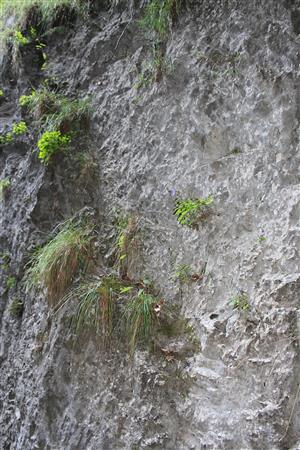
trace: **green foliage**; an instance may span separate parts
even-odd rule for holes
[[[117,219],[116,223],[117,233],[116,247],[117,259],[117,264],[121,276],[127,276],[130,269],[131,264],[133,263],[138,244],[137,231],[138,233],[138,221],[137,217],[133,216],[120,215]]]
[[[17,30],[16,29],[14,36],[16,41],[21,47],[26,45],[30,42],[28,38],[23,35],[21,31]]]
[[[230,299],[230,304],[234,307],[232,308],[240,310],[244,311],[249,309],[248,297],[246,293],[244,293],[242,292]]]
[[[155,307],[158,301],[156,297],[153,296],[141,289],[136,296],[128,300],[124,309],[124,317],[126,333],[128,337],[131,355],[133,354],[136,348],[137,343],[140,342],[147,343],[152,334],[154,326],[157,320],[157,317],[155,313]]]
[[[0,135],[0,145],[4,145],[9,143],[13,141],[13,134],[10,132],[8,132],[8,133]]]
[[[9,269],[9,265],[11,260],[11,255],[7,252],[2,252],[4,253],[0,253],[0,266],[1,270],[7,270]]]
[[[4,93],[2,89],[0,89],[0,98],[3,98],[4,97]]]
[[[160,40],[161,41],[165,40],[168,35],[170,31],[172,22],[176,19],[180,12],[181,4],[181,0],[152,0],[146,7],[144,17],[140,21],[140,25],[143,30],[152,37]]]
[[[38,28],[47,29],[52,22],[58,11],[57,7],[68,7],[73,9],[78,14],[83,15],[87,12],[89,3],[81,0],[6,0],[0,0],[0,30],[6,37],[8,32],[14,31],[20,27],[23,27],[26,22],[27,17],[30,16],[30,12],[32,8],[37,6],[41,16],[41,20]],[[7,20],[10,16],[14,16],[15,20],[11,28],[7,28]]]
[[[54,238],[41,248],[34,253],[30,261],[30,266],[26,274],[26,284],[28,289],[38,286],[46,287],[49,304],[53,305],[59,300],[71,284],[73,279],[80,270],[86,271],[92,259],[91,239],[92,239],[91,227],[87,226],[79,226],[72,223],[72,221],[68,221],[61,229]]]
[[[213,196],[208,196],[207,198],[189,199],[177,199],[175,204],[174,213],[180,225],[185,225],[191,227],[196,227],[199,221],[203,220],[207,215],[208,210],[207,209],[213,202]]]
[[[33,90],[30,95],[22,95],[19,100],[19,104],[24,107],[33,115],[34,119],[43,124],[44,128],[48,131],[55,131],[59,130],[64,133],[65,133],[80,127],[83,122],[87,123],[90,112],[90,99],[88,98],[72,100],[50,89],[46,82],[42,87],[37,90]]]
[[[186,264],[181,264],[183,265],[179,265],[176,269],[174,275],[175,280],[179,280],[180,283],[184,283],[188,282],[191,278],[192,275],[191,266]]]
[[[41,137],[38,142],[38,146],[39,150],[38,158],[42,160],[43,163],[48,164],[52,156],[58,152],[63,151],[67,149],[71,139],[69,135],[64,135],[59,131],[46,131]]]
[[[14,288],[16,285],[16,278],[13,276],[9,276],[7,279],[6,283],[6,287],[9,289]]]
[[[114,276],[105,277],[89,280],[82,283],[65,296],[62,301],[62,305],[76,298],[76,308],[74,316],[72,318],[71,325],[74,331],[77,336],[88,331],[92,331],[101,336],[104,342],[108,343],[111,338],[114,324],[113,320],[116,298],[120,296],[121,284],[119,280]]]
[[[10,306],[9,311],[12,316],[16,318],[18,318],[22,316],[24,306],[22,301],[18,298],[14,298],[11,303]]]
[[[5,178],[0,180],[0,199],[3,199],[6,188],[7,190],[10,187],[11,183],[9,178]]]
[[[19,121],[21,122],[15,123],[13,124],[12,129],[13,134],[17,135],[21,135],[26,133],[28,130],[26,123],[23,121]]]

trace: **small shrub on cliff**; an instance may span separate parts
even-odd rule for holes
[[[0,181],[0,199],[4,199],[3,198],[5,194],[5,191],[10,187],[11,183],[9,178],[5,178],[1,180]]]
[[[23,307],[24,309],[23,302],[18,298],[14,298],[11,303],[9,309],[10,314],[14,317],[17,318],[21,317],[23,312]]]
[[[207,217],[208,212],[208,208],[213,202],[213,196],[209,196],[207,198],[189,199],[177,199],[175,204],[174,213],[179,223],[179,224],[187,226],[193,228],[197,227],[198,223],[202,220]]]
[[[91,228],[87,226],[76,226],[69,221],[54,238],[36,252],[32,257],[30,261],[30,266],[26,274],[26,283],[28,290],[35,286],[42,286],[46,288],[48,300],[51,305],[54,305],[70,285],[80,269],[86,271],[92,258],[91,238],[92,240]]]
[[[23,35],[21,31],[17,30],[16,29],[14,36],[16,41],[21,47],[27,45],[29,43],[29,39]]]
[[[247,293],[242,292],[240,293],[232,298],[231,297],[230,304],[234,307],[232,308],[244,311],[245,311],[249,309],[249,305]]]
[[[4,93],[2,89],[0,89],[0,98],[3,98],[4,97]]]
[[[60,131],[48,131],[43,134],[39,140],[37,145],[39,150],[38,158],[42,160],[46,164],[48,164],[53,155],[59,152],[64,151],[67,149],[71,139],[69,135],[62,135]]]
[[[16,135],[21,135],[25,134],[28,130],[26,123],[23,121],[19,121],[21,122],[15,123],[13,124],[12,129],[12,133]]]

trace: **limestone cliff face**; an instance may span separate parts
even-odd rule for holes
[[[99,9],[87,24],[79,21],[67,31],[50,33],[47,38],[48,64],[46,74],[39,72],[37,57],[31,49],[16,61],[3,49],[1,56],[1,87],[6,94],[0,105],[0,132],[22,116],[17,99],[33,85],[37,87],[44,78],[57,77],[67,95],[92,97],[92,115],[90,133],[80,143],[81,149],[89,151],[97,168],[85,173],[67,155],[46,168],[36,157],[36,129],[0,150],[0,179],[9,178],[12,184],[0,205],[0,252],[10,254],[9,268],[2,269],[0,284],[0,448],[13,450],[50,449],[69,450],[168,449],[172,450],[225,449],[288,449],[296,445],[300,432],[299,360],[300,216],[300,148],[299,144],[300,94],[300,15],[297,2],[270,0],[234,1],[202,0],[187,3],[167,40],[165,58],[167,67],[161,80],[138,88],[139,75],[151,57],[150,49],[137,23],[142,5],[121,5],[111,10]],[[139,258],[133,269],[136,276],[151,279],[167,301],[180,306],[183,315],[190,320],[200,344],[197,351],[180,354],[180,340],[175,342],[174,360],[140,348],[132,361],[120,347],[102,351],[93,335],[73,346],[68,325],[70,307],[53,316],[42,293],[25,293],[22,279],[30,250],[36,245],[45,242],[55,226],[87,206],[95,210],[102,265],[108,265],[113,236],[114,208],[133,214],[139,218],[142,238]],[[173,213],[174,198],[205,197],[214,196],[212,212],[197,230],[179,225]],[[188,264],[195,273],[204,273],[202,278],[182,286],[173,278],[174,266]],[[21,319],[14,319],[9,312],[14,297],[23,299],[24,310]],[[233,309],[230,299],[244,294],[250,306],[246,311]],[[7,289],[7,278],[16,277],[17,284]]]

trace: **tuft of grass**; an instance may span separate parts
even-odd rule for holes
[[[148,343],[153,331],[154,326],[158,319],[155,312],[155,308],[158,302],[157,298],[141,289],[137,295],[127,301],[124,310],[123,319],[125,323],[125,328],[129,343],[130,353],[133,354],[139,342],[144,343]]]
[[[155,38],[156,40],[163,41],[165,40],[170,32],[172,24],[175,22],[180,12],[181,6],[181,0],[153,0],[145,7],[145,12],[143,17],[140,21],[140,26],[150,38]]]
[[[37,286],[46,288],[48,301],[50,305],[55,305],[59,299],[63,296],[66,290],[71,284],[74,278],[81,269],[84,273],[88,268],[92,259],[92,250],[91,243],[92,237],[91,228],[88,226],[79,226],[74,224],[69,220],[56,235],[56,236],[41,248],[37,250],[30,260],[29,267],[26,273],[26,280],[27,290]]]
[[[16,282],[17,282],[15,277],[14,276],[10,276],[7,278],[6,285],[7,289],[10,289],[15,287],[16,286]]]
[[[77,302],[75,313],[71,321],[71,325],[77,337],[87,331],[93,331],[100,335],[104,343],[108,343],[111,338],[114,326],[113,320],[116,300],[120,296],[121,286],[121,282],[114,276],[107,276],[101,278],[93,279],[82,283],[65,296],[61,303],[63,305],[71,300],[75,299]]]
[[[175,203],[174,211],[174,215],[175,215],[179,224],[187,226],[193,228],[197,227],[197,224],[202,220],[206,218],[208,214],[208,208],[213,202],[213,196],[209,196],[207,198],[189,199],[177,199]]]
[[[9,310],[10,313],[13,317],[18,318],[22,316],[24,306],[22,301],[18,298],[14,298],[11,303]]]
[[[0,199],[4,199],[3,198],[5,194],[5,191],[10,187],[11,183],[9,178],[5,178],[1,180],[0,181]]]
[[[117,253],[117,264],[121,277],[125,277],[128,276],[134,255],[136,247],[137,241],[138,221],[137,217],[133,216],[120,216],[117,221],[117,228],[118,234],[116,243]]]
[[[88,123],[88,119],[90,114],[90,100],[88,97],[81,99],[75,99],[73,100],[56,92],[51,90],[46,83],[38,90],[34,90],[28,95],[22,95],[19,100],[19,104],[27,109],[32,114],[34,119],[41,124],[48,131],[61,131],[62,133],[66,133]]]
[[[186,264],[182,264],[178,266],[177,266],[175,270],[174,276],[175,280],[177,280],[181,283],[186,283],[191,279],[192,275],[192,273],[191,266]]]
[[[84,2],[80,0],[0,0],[0,29],[4,38],[15,31],[32,26],[37,25],[39,29],[46,31],[45,30],[52,26],[56,26],[56,22],[68,22],[68,16],[72,17],[74,14],[79,15],[85,15],[89,7],[89,1]],[[11,17],[15,18],[14,19],[11,26],[7,26],[7,21]]]

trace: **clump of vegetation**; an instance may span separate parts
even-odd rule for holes
[[[138,221],[137,217],[133,216],[119,216],[117,220],[117,229],[118,233],[116,245],[117,251],[117,264],[119,271],[121,277],[127,277],[131,267],[134,257],[134,253],[136,252],[138,243],[137,233],[138,231]]]
[[[175,203],[174,211],[174,215],[175,215],[179,224],[187,226],[193,228],[197,228],[199,222],[205,219],[208,215],[210,206],[213,202],[213,196],[209,196],[207,198],[189,199],[177,199]]]
[[[188,282],[191,278],[192,277],[192,273],[191,266],[186,264],[181,264],[183,265],[179,265],[176,269],[174,275],[175,280],[179,280],[180,283],[184,283]]]
[[[5,191],[10,187],[11,183],[9,178],[5,178],[1,180],[0,181],[0,199],[4,199],[3,198],[5,194]]]
[[[125,328],[128,339],[131,354],[133,354],[136,348],[137,343],[141,342],[142,343],[148,342],[153,331],[154,325],[157,321],[157,314],[154,309],[159,306],[157,298],[141,289],[136,296],[132,298],[126,303],[124,311]]]
[[[95,332],[102,337],[103,342],[107,343],[110,341],[114,325],[113,320],[116,298],[120,295],[121,283],[115,276],[107,276],[102,278],[92,279],[82,283],[65,296],[62,301],[62,305],[75,298],[77,304],[74,316],[72,318],[71,324],[74,331],[77,336],[90,330]]]
[[[145,7],[145,12],[143,17],[140,21],[140,25],[143,30],[151,37],[157,39],[161,41],[165,40],[169,33],[172,25],[176,20],[180,13],[181,5],[181,0],[153,0]]]
[[[231,297],[230,304],[234,307],[232,308],[244,311],[245,311],[249,309],[248,295],[246,293],[242,292],[240,293],[232,298]]]
[[[24,306],[22,301],[18,298],[14,298],[11,303],[10,306],[9,311],[12,316],[16,318],[18,318],[22,316]]]
[[[0,253],[0,266],[1,270],[7,270],[9,269],[9,265],[11,260],[11,255],[7,252],[2,252],[4,253]]]
[[[10,289],[15,287],[16,285],[16,278],[14,276],[10,276],[7,278],[6,285],[7,289]]]
[[[33,115],[34,119],[42,124],[47,131],[55,131],[59,130],[63,133],[74,131],[83,124],[87,125],[90,112],[90,99],[88,98],[72,100],[50,89],[46,82],[42,87],[37,90],[33,90],[29,95],[22,95],[19,100],[19,104],[24,107]]]
[[[23,121],[19,121],[21,122],[15,123],[13,124],[12,129],[12,133],[18,136],[26,133],[28,130],[26,123]]]
[[[23,121],[21,121],[17,123],[13,123],[12,127],[12,131],[4,134],[0,135],[0,145],[5,145],[13,141],[14,140],[14,136],[19,136],[25,134],[28,130],[26,123]]]
[[[92,262],[92,248],[91,244],[92,238],[92,231],[90,226],[80,226],[68,221],[61,229],[54,238],[34,253],[30,261],[26,276],[26,280],[27,288],[31,289],[36,286],[46,287],[48,300],[51,305],[55,305],[58,300],[63,296],[66,290],[71,284],[74,278],[81,269],[84,273]]]
[[[53,155],[59,152],[65,151],[68,147],[71,139],[69,135],[64,135],[59,131],[46,131],[41,137],[38,142],[38,147],[39,151],[38,158],[42,160],[43,163],[48,164]]]
[[[23,35],[21,31],[17,30],[16,30],[14,35],[15,39],[19,46],[21,46],[21,47],[26,45],[30,42],[28,38]]]
[[[4,97],[4,93],[2,89],[0,89],[0,98],[3,98]]]
[[[75,19],[76,15],[85,15],[89,7],[89,2],[82,2],[82,0],[39,0],[37,3],[37,0],[1,0],[0,5],[0,30],[5,37],[9,36],[9,34],[13,34],[16,30],[24,29],[29,30],[33,26],[37,26],[39,30],[45,31],[49,27],[65,24]],[[7,20],[10,16],[14,16],[15,19],[10,29],[7,25]],[[19,31],[22,36],[24,35]],[[20,37],[18,37],[18,42]],[[26,45],[25,43],[21,45]]]

